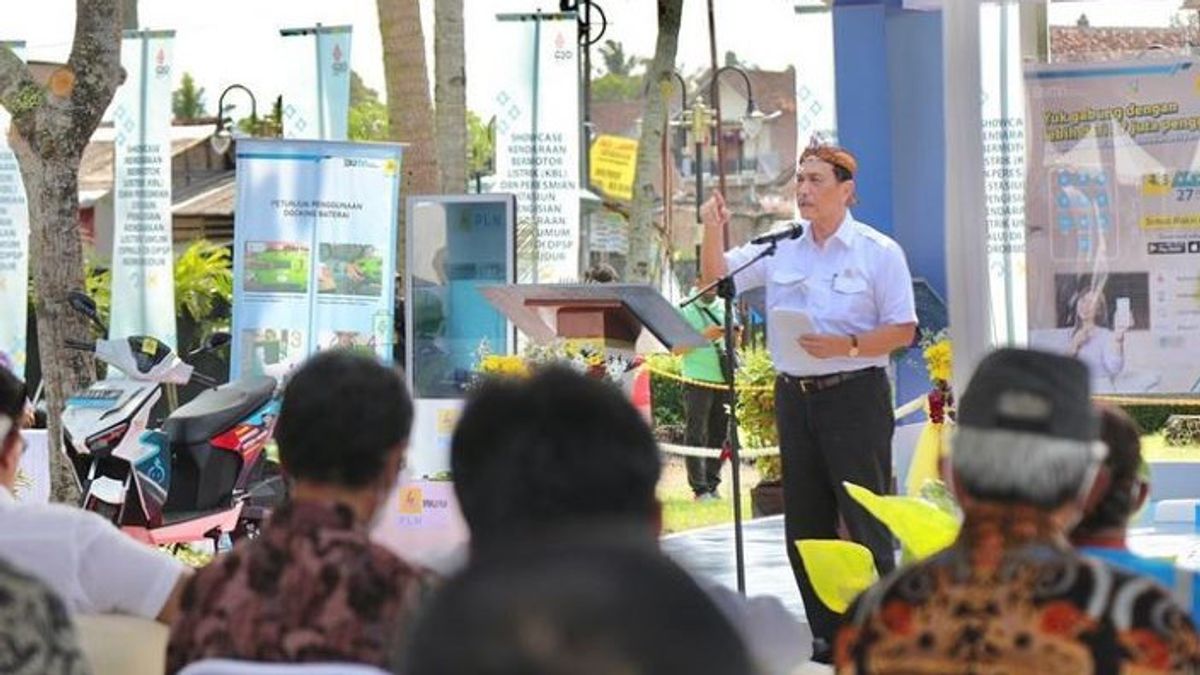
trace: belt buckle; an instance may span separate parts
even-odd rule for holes
[[[810,385],[812,385],[812,390],[815,391],[815,383],[805,378],[797,378],[796,381],[802,393],[805,394],[811,393],[810,390]]]

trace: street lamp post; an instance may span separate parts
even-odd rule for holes
[[[250,98],[251,108],[251,119],[257,120],[257,107],[256,98],[250,90],[243,85],[235,83],[227,87],[220,95],[218,101],[217,119],[214,132],[210,139],[211,148],[219,155],[223,155],[229,150],[233,136],[233,122],[231,117],[226,117],[224,103],[225,97],[231,90],[238,89],[242,91]]]
[[[709,84],[709,99],[715,109],[719,104],[718,86],[721,75],[731,71],[740,75],[746,87],[747,99],[747,108],[740,122],[747,133],[756,136],[761,129],[764,116],[755,103],[751,81],[747,72],[741,67],[734,65],[727,65],[715,70]],[[724,192],[725,188],[725,168],[720,158],[723,153],[718,152],[717,169],[723,197],[729,198]],[[723,134],[722,129],[718,127],[715,131],[715,143],[718,149],[723,148]],[[727,248],[730,242],[727,224],[722,237]],[[720,120],[720,110],[715,110],[716,115],[715,119]],[[742,158],[739,152],[739,165]]]

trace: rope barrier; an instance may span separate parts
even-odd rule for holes
[[[1182,398],[1153,397],[1141,396],[1097,395],[1092,398],[1097,401],[1117,405],[1146,406],[1161,406],[1200,407],[1200,397]]]
[[[719,390],[727,390],[727,385],[723,383],[717,383],[689,378],[653,367],[645,363],[642,367],[654,375],[698,387],[703,388]],[[735,389],[739,391],[774,391],[774,386],[759,386],[735,385]]]
[[[710,448],[661,442],[658,445],[663,452],[686,457],[721,458],[725,455],[721,448]],[[761,457],[779,455],[779,446],[751,448],[743,448],[739,450],[740,459],[755,459]],[[925,396],[920,396],[895,409],[893,414],[897,419],[922,409],[925,401]]]

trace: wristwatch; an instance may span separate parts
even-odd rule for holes
[[[855,358],[859,356],[859,345],[857,336],[854,334],[850,334],[851,346],[848,353],[848,357]]]

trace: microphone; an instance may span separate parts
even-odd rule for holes
[[[793,221],[788,223],[786,229],[781,230],[758,236],[752,239],[750,243],[758,245],[767,244],[773,244],[785,239],[797,239],[801,237],[803,233],[803,223]]]

